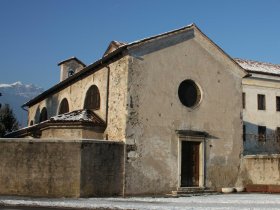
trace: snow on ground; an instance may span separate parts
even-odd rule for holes
[[[218,195],[211,195],[195,196],[175,198],[163,198],[141,197],[119,198],[98,198],[58,199],[36,198],[8,197],[0,196],[0,205],[16,205],[50,207],[77,208],[87,208],[98,209],[102,208],[113,209],[128,209],[151,210],[161,209],[162,210],[188,210],[192,209],[203,210],[232,210],[239,209],[244,210],[273,209],[280,209],[280,195],[274,194],[222,194]]]

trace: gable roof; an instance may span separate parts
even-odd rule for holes
[[[234,60],[243,68],[247,71],[253,73],[271,75],[280,76],[280,66],[279,64],[275,64],[264,62],[255,61],[251,60],[248,60],[237,58]]]
[[[103,57],[114,51],[120,47],[126,45],[127,45],[127,43],[116,41],[111,41],[109,45],[103,55]]]
[[[137,46],[153,40],[186,31],[193,29],[195,29],[203,36],[212,44],[223,54],[234,63],[239,70],[243,72],[244,75],[247,75],[247,72],[233,59],[209,38],[193,23],[187,26],[174,30],[170,31],[160,34],[132,42],[127,44],[120,42],[112,43],[116,49],[112,51],[107,54],[105,53],[103,57],[95,62],[87,66],[83,69],[77,73],[70,77],[62,81],[29,101],[22,105],[22,107],[31,106],[47,97],[49,95],[59,91],[60,90],[78,80],[92,71],[97,71],[101,67],[105,65],[117,57],[123,57],[129,48],[133,47],[137,47]],[[111,42],[109,46],[106,51],[110,50]],[[59,65],[67,61],[66,60],[59,63]]]
[[[84,67],[86,66],[82,61],[77,58],[73,56],[73,57],[70,58],[62,61],[57,64],[59,66],[69,61],[74,60],[80,64]]]

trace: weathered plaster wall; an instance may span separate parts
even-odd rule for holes
[[[241,87],[241,76],[236,73],[238,67],[233,63],[203,37],[195,32],[191,31],[187,33],[181,33],[176,36],[161,39],[148,43],[137,49],[130,49],[131,55],[128,78],[128,115],[126,143],[128,144],[126,168],[126,194],[165,193],[180,187],[178,167],[179,159],[179,141],[175,130],[195,130],[208,132],[212,137],[206,140],[205,149],[206,187],[214,187],[229,186],[235,184],[239,167],[239,158],[242,150]],[[194,109],[185,108],[178,99],[178,88],[181,82],[186,79],[192,79],[201,87],[202,95],[202,100],[199,106]]]
[[[239,177],[239,181],[240,185],[247,186],[245,185],[251,184],[255,184],[276,185],[280,185],[280,155],[247,155],[242,157],[241,172]]]
[[[122,195],[123,189],[123,172],[124,148],[121,142],[85,140],[82,141],[74,140],[69,141],[65,140],[50,140],[46,139],[42,140],[12,139],[1,139],[0,144],[0,156],[1,160],[0,165],[0,195],[7,195],[41,196],[46,197],[71,197],[104,196]]]
[[[280,96],[280,87],[279,78],[268,76],[263,75],[262,78],[258,78],[255,76],[248,78],[243,79],[243,91],[246,95],[246,106],[243,110],[243,114],[244,124],[246,127],[246,140],[244,143],[244,154],[276,153],[280,153],[280,145],[275,136],[276,127],[280,127],[280,112],[276,111],[276,96]],[[267,138],[265,142],[258,142],[258,126],[266,126],[267,130]],[[266,98],[266,110],[258,110],[257,95],[259,94],[264,94]]]
[[[29,122],[32,120],[38,124],[40,112],[44,106],[47,108],[48,116],[49,118],[58,114],[59,104],[64,98],[68,98],[69,108],[69,112],[76,110],[83,109],[86,93],[91,85],[95,85],[99,88],[100,96],[100,109],[93,111],[106,122],[108,119],[108,125],[104,135],[103,135],[102,139],[119,140],[123,140],[125,135],[126,114],[127,94],[127,56],[125,56],[120,59],[115,61],[82,79],[81,79],[60,91],[52,95],[29,108]],[[107,120],[107,94],[109,94],[108,106],[109,114]],[[107,88],[108,77],[109,73],[109,92]]]

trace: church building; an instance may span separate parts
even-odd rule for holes
[[[194,23],[182,28],[127,44],[122,42],[112,41],[101,59],[87,66],[81,61],[75,57],[60,62],[60,82],[23,105],[28,111],[28,127],[22,129],[6,135],[10,137],[41,140],[58,139],[70,141],[75,140],[88,141],[92,139],[102,142],[118,142],[124,145],[122,171],[122,184],[119,189],[120,195],[165,194],[190,188],[218,190],[222,187],[236,185],[240,171],[241,157],[243,152],[242,89],[242,80],[250,75],[244,69],[201,31]],[[103,163],[109,166],[110,162]]]

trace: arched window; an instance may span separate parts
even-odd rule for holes
[[[75,70],[71,68],[70,68],[68,71],[68,77],[72,76],[73,74],[74,76]]]
[[[39,122],[42,122],[47,120],[48,118],[47,114],[47,110],[45,106],[41,111],[40,113],[40,117]]]
[[[92,85],[88,90],[86,94],[86,97],[84,103],[84,109],[89,109],[98,110],[100,107],[100,96],[98,88],[96,85]]]
[[[40,119],[40,107],[38,106],[36,110],[34,120],[34,124],[35,124],[39,123]]]
[[[31,126],[34,124],[32,119],[29,124]]]
[[[57,114],[62,114],[70,112],[69,111],[69,107],[68,100],[65,98],[61,101],[59,109],[59,113]]]

